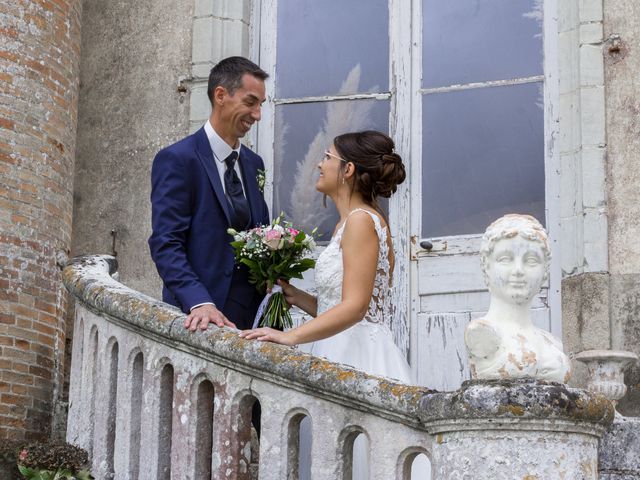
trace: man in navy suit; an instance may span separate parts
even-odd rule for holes
[[[241,329],[250,328],[262,297],[248,280],[248,270],[234,266],[234,255],[230,244],[232,237],[226,233],[229,227],[241,230],[270,222],[268,209],[257,182],[258,173],[265,170],[262,159],[239,141],[261,117],[261,107],[265,99],[265,79],[269,76],[259,66],[242,57],[231,57],[221,61],[211,70],[207,91],[212,107],[212,112],[206,124],[195,133],[160,151],[154,159],[151,176],[152,234],[149,240],[150,251],[164,285],[162,299],[188,313],[184,326],[193,331],[206,328],[211,322],[219,326],[236,326]]]

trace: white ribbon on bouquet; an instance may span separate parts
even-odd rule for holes
[[[270,299],[273,294],[282,292],[282,288],[278,285],[274,285],[270,293],[267,294],[261,303],[256,314],[252,327],[252,329],[257,328],[260,320],[267,306]]]

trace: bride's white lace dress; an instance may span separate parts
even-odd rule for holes
[[[365,317],[355,325],[331,337],[300,347],[305,351],[338,363],[349,365],[370,374],[387,377],[405,383],[414,383],[409,366],[403,354],[394,342],[390,328],[392,311],[391,298],[389,250],[387,239],[387,229],[383,227],[378,216],[364,209],[355,209],[349,216],[359,211],[367,212],[373,220],[379,241],[379,252],[376,277],[371,301]],[[319,315],[340,303],[342,299],[343,267],[343,259],[341,247],[341,240],[348,218],[334,235],[326,248],[317,259],[315,274],[317,294],[317,314]],[[370,479],[367,446],[364,435],[359,435],[355,441],[353,451],[353,480],[366,480]],[[301,452],[302,458],[300,479],[308,478],[311,459],[310,454],[311,431],[308,423],[304,422],[301,426]],[[411,478],[431,478],[421,469],[418,474],[414,473]]]
[[[378,216],[364,209],[355,209],[349,216],[356,212],[365,212],[372,217],[379,240],[379,251],[377,269],[371,301],[365,317],[355,325],[329,338],[315,342],[305,349],[314,355],[324,357],[332,361],[349,365],[373,375],[388,377],[406,383],[413,383],[409,366],[400,349],[395,345],[390,328],[392,311],[391,300],[389,250],[387,239],[387,228],[383,227]],[[321,314],[340,303],[342,298],[343,262],[341,243],[342,236],[349,219],[348,216],[317,260],[315,274],[317,293],[317,315]]]

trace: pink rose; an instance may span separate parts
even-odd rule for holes
[[[20,461],[24,461],[27,458],[28,454],[27,450],[22,450],[19,454],[19,459]]]
[[[281,233],[279,231],[275,230],[269,230],[266,232],[265,239],[268,240],[273,240],[277,239],[278,241],[281,237]]]
[[[295,238],[299,233],[299,231],[293,228],[288,228],[288,232]]]
[[[267,245],[271,250],[277,250],[280,246],[282,234],[279,231],[272,229],[267,230],[263,239],[263,243]]]

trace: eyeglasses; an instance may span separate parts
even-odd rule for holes
[[[324,156],[321,161],[323,163],[329,159],[331,157],[335,158],[345,163],[349,163],[348,161],[342,158],[335,155],[328,151],[324,151]]]

